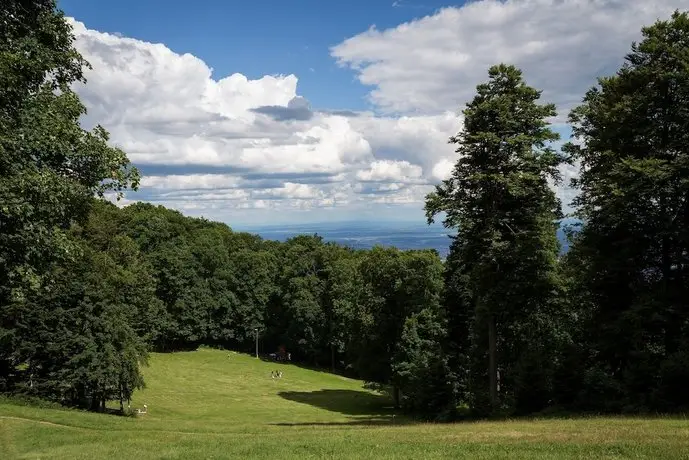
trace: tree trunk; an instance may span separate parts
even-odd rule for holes
[[[497,383],[496,343],[497,339],[495,319],[493,315],[490,315],[488,321],[489,351],[489,386],[490,402],[492,410],[496,409],[498,400]]]
[[[335,345],[331,344],[331,369],[332,373],[335,373],[335,351],[334,346]]]
[[[123,415],[125,413],[124,408],[124,393],[122,390],[122,386],[120,386],[120,395],[119,399],[120,405],[120,411]]]
[[[670,209],[668,202],[667,191],[661,188],[659,200],[660,210],[663,221],[661,244],[662,297],[661,302],[666,305],[666,323],[664,341],[665,351],[666,355],[671,354],[677,350],[675,336],[679,334],[678,322],[675,316],[674,305],[674,296],[669,293],[670,289],[671,273],[672,262],[671,255],[671,244],[668,234],[674,233],[674,220],[671,216]],[[672,101],[672,96],[669,82],[665,81],[663,86],[664,92],[664,107],[662,123],[663,124],[660,149],[660,153],[664,159],[669,159],[668,149],[670,129],[670,123],[669,119],[671,111]]]
[[[400,406],[400,391],[398,386],[396,384],[393,388],[394,405],[397,410]]]
[[[119,393],[120,411],[123,415],[124,414],[123,397],[123,392],[122,383],[120,383],[119,388]]]
[[[674,299],[670,293],[671,271],[672,266],[671,245],[668,234],[673,231],[674,223],[670,211],[667,198],[662,191],[659,199],[660,211],[662,214],[664,224],[662,230],[662,234],[660,243],[662,280],[661,285],[662,292],[660,300],[665,306],[665,325],[664,344],[666,356],[676,351],[675,342],[675,337],[678,330],[675,326],[678,324],[673,307]]]

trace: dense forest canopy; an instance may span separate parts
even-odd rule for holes
[[[600,79],[569,117],[577,140],[558,152],[548,146],[558,138],[547,123],[558,108],[540,100],[541,91],[528,85],[518,67],[495,64],[466,107],[464,127],[450,140],[459,155],[451,176],[426,198],[428,220],[442,213],[454,234],[446,262],[434,250],[350,249],[307,234],[276,243],[226,226],[142,202],[121,209],[103,198],[137,188],[140,176],[123,151],[111,146],[105,129],[84,130],[78,123],[85,110],[70,84],[83,80],[84,59],[74,50],[70,28],[53,0],[8,1],[0,9],[0,392],[33,396],[100,411],[109,400],[124,403],[145,384],[141,371],[150,351],[171,352],[207,345],[252,353],[258,333],[263,354],[286,349],[293,360],[355,376],[390,391],[403,409],[429,419],[451,419],[462,413],[473,415],[524,414],[556,409],[603,412],[678,411],[689,408],[689,134],[689,15],[679,12],[646,28],[617,74]],[[581,191],[574,204],[581,228],[571,236],[570,251],[562,256],[556,235],[562,207],[549,184],[560,180],[558,166],[565,162],[581,164],[580,176],[572,183]]]

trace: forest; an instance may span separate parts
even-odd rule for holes
[[[142,202],[120,208],[109,200],[138,187],[140,176],[123,151],[111,145],[108,132],[100,126],[87,132],[79,123],[86,109],[73,89],[89,64],[75,51],[70,27],[53,0],[6,1],[0,9],[0,394],[28,396],[100,412],[113,400],[123,406],[145,383],[141,371],[150,352],[172,352],[206,346],[253,353],[257,333],[263,354],[285,347],[292,361],[359,378],[392,394],[399,409],[424,419],[442,421],[471,417],[524,415],[558,411],[573,413],[661,413],[689,411],[689,26],[689,14],[683,11],[643,28],[617,73],[596,80],[568,118],[574,137],[560,150],[551,146],[559,137],[550,127],[558,108],[541,100],[541,91],[528,85],[520,68],[496,63],[464,109],[461,130],[450,141],[458,156],[451,176],[426,197],[425,210],[429,223],[439,217],[452,233],[449,257],[443,262],[434,250],[350,249],[307,234],[280,243],[233,230],[230,226]],[[561,183],[560,165],[578,165],[573,217],[580,222],[570,233],[569,252],[561,254],[556,232],[564,213],[551,185]]]

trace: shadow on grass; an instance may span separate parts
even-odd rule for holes
[[[288,422],[271,423],[272,426],[294,427],[305,426],[311,426],[315,427],[320,426],[401,426],[413,424],[414,421],[400,417],[393,417],[391,416],[387,418],[369,418],[357,419],[345,422],[296,422],[292,423]]]
[[[391,417],[395,412],[392,402],[388,397],[367,392],[352,390],[328,389],[317,390],[319,391],[306,392],[284,391],[277,394],[287,400],[310,405],[315,407],[342,414],[354,416],[366,416],[372,418]]]
[[[353,378],[355,376],[350,376],[338,369],[334,372],[328,367],[319,366],[312,364],[305,363],[300,361],[294,360],[286,361],[288,360],[278,360],[273,358],[268,355],[259,355],[260,360],[264,362],[283,365],[288,365],[297,367],[303,369],[312,371],[344,376]]]
[[[332,412],[335,412],[352,417],[351,421],[335,422],[286,422],[273,423],[269,425],[278,426],[380,426],[408,425],[414,423],[412,419],[399,415],[394,409],[392,400],[387,396],[361,391],[353,390],[323,389],[318,391],[306,392],[296,392],[292,391],[278,392],[279,396],[287,400],[309,405]]]

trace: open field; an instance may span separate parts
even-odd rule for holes
[[[134,459],[247,458],[298,459],[319,458],[491,458],[689,458],[689,421],[685,419],[604,418],[461,423],[449,425],[419,424],[392,418],[389,399],[362,389],[361,382],[294,366],[266,363],[249,356],[205,349],[192,352],[151,355],[150,367],[145,369],[148,389],[136,393],[132,407],[148,406],[149,413],[136,419],[68,410],[28,407],[0,401],[0,458],[91,459],[111,458]],[[269,375],[274,368],[284,372],[283,380],[273,381]]]

